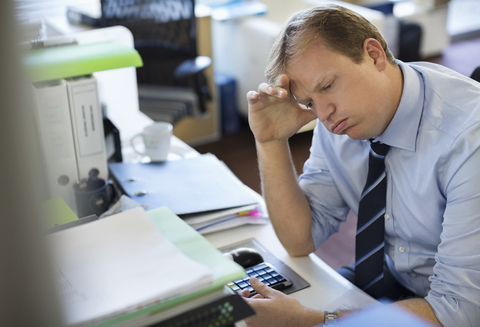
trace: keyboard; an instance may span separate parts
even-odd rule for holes
[[[245,272],[249,276],[244,278],[236,280],[226,284],[230,289],[235,292],[245,289],[249,289],[251,297],[257,294],[251,286],[249,281],[250,277],[255,277],[264,284],[277,290],[282,290],[292,285],[292,282],[285,277],[280,274],[271,264],[267,263],[262,263],[246,269],[245,268]]]

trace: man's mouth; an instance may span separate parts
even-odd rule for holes
[[[337,123],[333,128],[333,133],[337,134],[341,132],[342,132],[346,125],[347,119],[344,119]]]

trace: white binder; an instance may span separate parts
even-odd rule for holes
[[[76,210],[74,194],[72,186],[78,178],[75,149],[72,129],[66,83],[62,80],[56,80],[47,82],[35,83],[32,88],[36,100],[36,104],[35,116],[40,136],[49,189],[50,198],[61,196],[66,203],[75,211]]]
[[[96,79],[92,76],[83,76],[79,77],[65,79],[66,83],[73,131],[78,173],[79,179],[85,178],[89,176],[89,172],[93,169],[98,169],[99,173],[98,177],[108,179],[107,159],[106,155],[102,116],[98,98],[98,92]]]

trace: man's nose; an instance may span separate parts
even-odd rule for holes
[[[318,105],[315,109],[315,114],[316,112],[318,118],[321,122],[325,122],[331,115],[331,114],[335,112],[335,108],[333,104],[329,103],[317,103]]]

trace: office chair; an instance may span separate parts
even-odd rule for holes
[[[474,79],[475,81],[480,82],[480,66],[478,66],[472,73],[470,76],[470,78]]]
[[[137,69],[137,80],[139,88],[139,100],[140,110],[155,121],[167,121],[174,124],[187,115],[200,116],[206,113],[206,105],[211,97],[204,71],[211,63],[211,58],[197,55],[197,33],[195,11],[195,0],[134,0],[130,1],[116,0],[101,0],[102,16],[101,21],[103,26],[122,25],[130,29],[134,38],[134,46],[142,58],[144,66]]]

